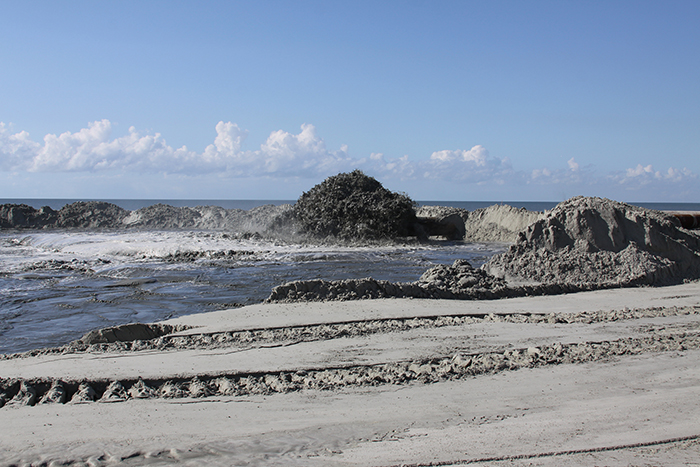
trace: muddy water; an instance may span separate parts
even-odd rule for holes
[[[320,278],[331,280],[369,277],[394,281],[414,281],[428,268],[437,264],[450,264],[460,257],[478,266],[506,248],[503,244],[444,242],[378,247],[350,247],[307,245],[255,239],[241,239],[222,232],[172,231],[142,231],[138,232],[19,232],[0,234],[0,353],[13,353],[41,347],[62,345],[83,335],[89,330],[133,322],[152,322],[188,314],[205,312],[260,302],[266,298],[273,287],[289,281]]]

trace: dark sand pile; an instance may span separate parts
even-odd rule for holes
[[[344,300],[386,298],[392,297],[399,298],[468,299],[485,299],[500,298],[509,292],[505,280],[493,276],[480,269],[475,269],[465,260],[456,260],[452,266],[440,265],[427,270],[417,282],[398,283],[370,278],[332,281],[316,280],[294,281],[274,288],[266,302],[281,302],[331,300]]]
[[[82,228],[86,229],[101,228],[112,228],[119,225],[129,212],[113,204],[104,202],[95,201],[81,202],[83,201],[70,204],[57,211],[47,206],[37,209],[27,205],[6,204],[0,206],[0,228],[11,228],[15,229],[22,228],[34,229],[53,228]]]
[[[47,206],[37,209],[27,205],[8,204],[0,205],[0,228],[11,229],[150,229],[165,229],[229,230],[239,232],[265,232],[273,229],[282,231],[290,222],[291,205],[276,206],[270,205],[261,206],[250,210],[234,209],[226,209],[216,206],[176,207],[163,204],[157,204],[133,211],[129,211],[111,203],[94,201],[84,202],[71,203],[57,211]]]
[[[483,268],[491,274],[511,279],[549,283],[618,286],[653,285],[669,285],[700,278],[700,237],[695,233],[682,227],[677,219],[664,213],[606,199],[587,197],[575,197],[559,204],[542,219],[529,226],[519,234],[515,243],[503,254],[493,257]]]
[[[55,210],[47,206],[37,209],[27,205],[9,204],[0,205],[0,229],[152,229],[173,230],[182,229],[213,230],[261,234],[271,237],[311,241],[358,242],[401,241],[414,236],[423,241],[433,237],[452,240],[498,242],[513,242],[520,231],[544,214],[504,205],[496,205],[470,212],[464,209],[436,206],[417,207],[415,202],[404,194],[392,192],[375,179],[357,170],[330,177],[303,194],[294,205],[265,205],[250,210],[230,209],[214,206],[176,207],[164,204],[156,204],[133,211],[129,211],[110,203],[98,201],[76,202]]]
[[[358,170],[348,173],[342,173],[328,178],[307,192],[303,193],[294,206],[294,216],[300,225],[302,232],[321,238],[333,237],[345,241],[380,240],[388,240],[414,235],[414,225],[417,221],[415,213],[415,203],[406,195],[393,192],[385,188],[375,179],[366,175]]]
[[[250,210],[226,209],[216,206],[176,207],[157,203],[131,212],[109,203],[95,201],[71,203],[56,211],[49,207],[37,209],[27,205],[7,204],[0,206],[0,228],[9,229],[171,229],[226,230],[239,233],[259,233],[274,237],[351,242],[378,241],[390,241],[417,235],[418,220],[415,211],[416,204],[406,195],[392,192],[383,187],[378,181],[357,170],[351,173],[343,173],[330,177],[301,196],[295,205],[261,206]],[[439,219],[434,224],[445,230]],[[458,232],[461,239],[464,232],[463,227]],[[453,224],[446,224],[450,228],[454,230]],[[457,226],[461,223],[457,217]]]

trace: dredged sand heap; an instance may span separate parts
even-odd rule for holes
[[[675,284],[700,278],[700,235],[683,228],[677,218],[663,213],[603,198],[575,197],[559,204],[542,219],[536,221],[519,234],[515,243],[505,253],[493,257],[483,268],[495,276],[548,283],[612,286],[661,285]]]
[[[498,206],[480,212],[478,216],[464,215],[466,232],[481,232],[482,239],[489,228],[499,240],[507,235],[510,228],[532,218],[534,222],[518,233],[516,241],[505,253],[495,256],[480,269],[474,269],[468,262],[458,260],[451,266],[440,265],[430,269],[417,282],[397,283],[367,279],[336,281],[296,281],[274,288],[267,301],[336,300],[397,297],[455,299],[484,299],[562,293],[618,287],[649,285],[670,285],[700,278],[700,235],[683,228],[675,217],[660,212],[602,198],[576,197],[561,203],[544,216],[508,207]],[[508,220],[504,228],[489,227],[500,219]],[[455,215],[457,211],[441,212],[441,216]]]
[[[275,206],[271,205],[260,206],[247,211],[240,209],[227,209],[217,206],[175,207],[163,204],[157,204],[132,211],[126,210],[114,204],[98,201],[79,201],[65,206],[58,211],[46,206],[38,209],[22,204],[8,204],[0,205],[0,228],[7,229],[156,229],[168,230],[179,229],[224,230],[255,232],[264,232],[282,224],[291,209],[290,205]]]

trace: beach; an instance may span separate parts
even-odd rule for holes
[[[173,334],[183,348],[126,350],[94,345],[92,350],[17,357],[0,361],[0,378],[21,380],[36,388],[34,407],[8,400],[2,411],[4,429],[1,462],[6,465],[145,465],[439,465],[569,465],[688,464],[700,454],[698,419],[700,412],[700,334],[700,283],[666,287],[606,290],[564,295],[481,301],[396,299],[261,305],[183,317],[164,323],[188,328]],[[96,390],[97,402],[71,402],[70,382],[89,382]],[[40,402],[54,381],[65,382],[67,403]],[[106,394],[112,382],[119,381],[124,391]],[[345,326],[345,332],[320,332],[334,325]],[[242,331],[250,335],[247,344],[234,337]],[[285,335],[279,331],[304,328],[304,333]]]
[[[700,456],[700,281],[700,237],[675,216],[605,199],[575,197],[542,214],[499,205],[471,212],[439,207],[420,210],[419,231],[464,235],[463,241],[430,240],[389,245],[293,244],[242,234],[182,230],[218,211],[216,225],[228,228],[242,218],[250,226],[250,213],[160,206],[129,213],[108,205],[80,204],[67,208],[94,229],[95,218],[121,226],[118,232],[89,233],[69,230],[27,234],[19,241],[8,240],[9,283],[44,299],[27,281],[44,281],[51,305],[63,287],[74,295],[59,309],[69,324],[73,313],[138,305],[148,308],[168,297],[174,307],[179,292],[184,300],[201,278],[182,286],[160,285],[177,270],[181,278],[209,268],[221,276],[259,270],[274,244],[274,261],[291,272],[304,261],[331,277],[294,279],[271,289],[266,299],[148,321],[121,321],[53,346],[0,355],[0,414],[2,424],[1,465],[273,465],[372,466],[497,465],[692,465]],[[332,277],[340,264],[391,270],[409,277],[426,265],[431,266],[416,280]],[[127,230],[133,221],[149,226],[154,218],[175,231]],[[226,282],[224,278],[203,294],[201,300],[212,300]],[[74,223],[75,216],[48,212],[53,222]],[[42,212],[26,210],[28,222],[45,222]],[[68,274],[56,283],[50,273],[67,265]],[[463,257],[466,253],[480,262],[477,268]],[[290,255],[303,261],[280,262]],[[347,218],[349,230],[358,222]]]

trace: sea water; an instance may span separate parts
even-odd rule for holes
[[[0,353],[13,353],[35,348],[61,345],[81,337],[89,330],[133,322],[152,322],[184,315],[237,307],[263,301],[274,287],[295,280],[320,279],[332,280],[370,277],[394,281],[416,281],[426,269],[438,264],[451,264],[455,259],[465,258],[478,267],[494,254],[505,249],[505,244],[439,242],[373,247],[357,247],[299,244],[259,239],[241,239],[224,232],[192,231],[143,231],[99,232],[45,231],[23,232],[0,232]]]

